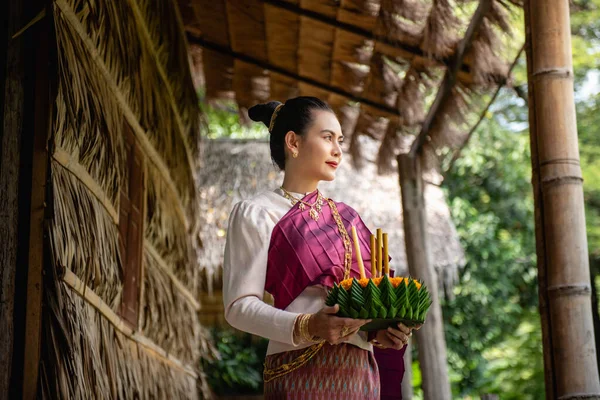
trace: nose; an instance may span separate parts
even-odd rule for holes
[[[333,155],[336,157],[341,157],[342,153],[341,143],[340,145],[340,143],[336,141],[333,148]]]

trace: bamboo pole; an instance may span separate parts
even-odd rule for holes
[[[564,399],[600,398],[600,394],[590,297],[591,292],[581,171],[580,167],[575,114],[569,12],[569,3],[565,0],[527,0],[525,4],[526,22],[531,150],[532,156],[532,180],[534,196],[539,282],[540,310],[542,323],[546,385],[546,397]]]
[[[422,384],[425,400],[451,400],[450,384],[448,374],[446,348],[441,306],[437,289],[437,276],[432,264],[427,240],[425,206],[424,197],[424,186],[419,158],[412,158],[409,154],[400,154],[398,158],[398,163],[401,191],[404,228],[407,260],[410,274],[414,277],[420,277],[431,289],[431,296],[432,304],[423,328],[417,331],[415,336],[417,342],[420,368],[422,373]]]

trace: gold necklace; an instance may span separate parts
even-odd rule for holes
[[[309,206],[309,215],[313,220],[318,221],[322,208],[323,202],[323,197],[319,190],[317,189],[318,194],[315,203],[311,204],[304,201],[296,197],[289,192],[281,186],[280,189],[284,192],[284,197],[290,200],[292,205],[293,206],[300,202],[299,208],[302,212]]]

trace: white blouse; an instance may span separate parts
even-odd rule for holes
[[[295,343],[293,334],[295,319],[300,313],[316,313],[325,306],[327,289],[321,285],[307,287],[284,311],[263,302],[267,267],[268,252],[272,230],[277,223],[292,207],[291,201],[285,198],[281,189],[270,192],[264,192],[250,199],[237,203],[232,210],[229,221],[223,268],[223,296],[225,317],[229,324],[237,329],[270,339],[266,355],[309,347],[311,343]],[[347,342],[372,352],[372,345],[366,341],[367,334],[360,332],[348,338]],[[305,194],[293,193],[297,198],[302,198]]]

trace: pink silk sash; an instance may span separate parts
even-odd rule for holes
[[[274,298],[276,308],[285,309],[306,287],[320,284],[329,288],[343,280],[345,251],[343,239],[335,220],[333,212],[325,199],[317,222],[310,217],[308,207],[304,210],[299,209],[299,203],[293,206],[275,226],[272,233],[268,254],[267,274],[265,288]],[[351,225],[356,227],[367,278],[371,277],[370,246],[370,232],[356,211],[343,203],[336,203],[338,213],[348,233],[352,250],[352,260],[350,277],[360,278],[359,270],[351,234]],[[302,200],[312,205],[317,199],[317,190],[307,195]]]

